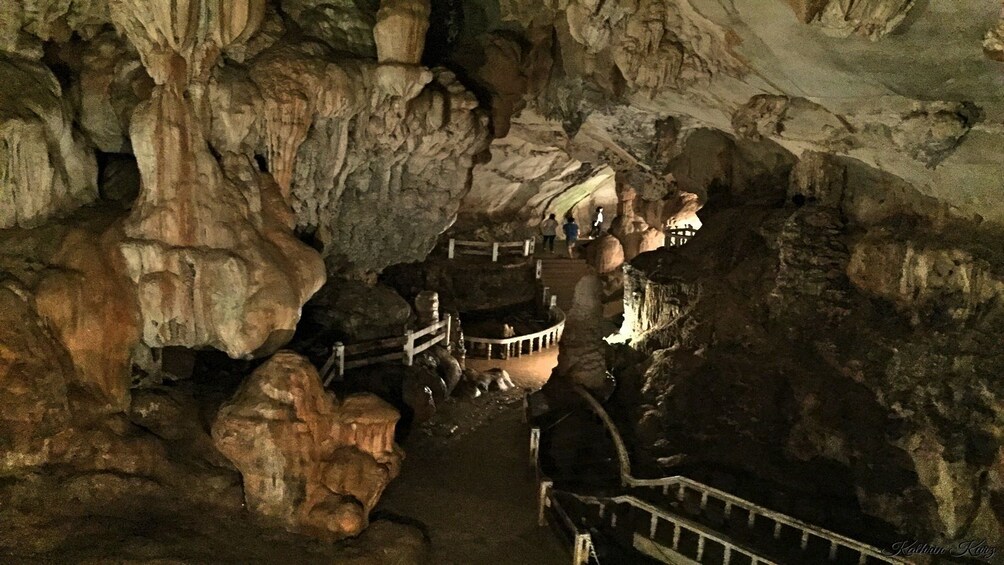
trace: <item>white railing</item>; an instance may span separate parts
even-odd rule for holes
[[[830,543],[829,560],[835,559],[838,549],[842,547],[859,555],[858,564],[864,564],[869,557],[885,563],[906,564],[910,562],[886,555],[879,549],[844,536],[768,509],[725,492],[681,476],[675,476],[656,479],[639,479],[632,476],[630,460],[626,446],[615,424],[600,403],[586,390],[576,384],[575,391],[586,400],[592,410],[603,422],[615,445],[618,455],[622,485],[628,487],[661,488],[664,495],[676,488],[678,500],[684,500],[688,488],[700,494],[702,511],[710,498],[723,503],[725,507],[725,517],[729,516],[734,508],[740,508],[748,514],[748,527],[752,529],[758,516],[774,522],[773,534],[775,539],[779,538],[783,525],[799,532],[801,548],[805,549],[811,536]]]
[[[447,256],[452,260],[459,255],[480,256],[489,256],[493,262],[497,262],[501,255],[530,257],[535,251],[535,239],[510,242],[488,242],[459,240],[450,238]]]
[[[716,533],[709,528],[686,518],[666,511],[633,496],[596,497],[565,493],[583,504],[598,506],[599,519],[604,520],[607,507],[625,504],[648,515],[648,531],[641,534],[633,532],[632,545],[640,551],[662,562],[667,556],[662,544],[656,541],[656,535],[663,522],[672,526],[672,540],[668,548],[675,552],[681,552],[681,535],[685,532],[690,532],[697,537],[696,548],[692,548],[694,560],[699,563],[703,562],[708,542],[721,546],[722,552],[721,565],[729,565],[735,556],[742,555],[749,559],[752,565],[777,565],[777,563],[760,555],[756,551]],[[612,529],[617,527],[618,516],[614,508],[609,513]]]
[[[547,512],[549,508],[558,519],[558,525],[568,532],[572,540],[573,548],[572,565],[587,565],[591,560],[598,564],[591,536],[588,532],[580,530],[556,497],[552,481],[544,480],[539,483],[538,516],[538,525],[547,526]]]
[[[504,338],[488,338],[465,335],[464,339],[468,356],[473,356],[476,350],[480,350],[487,359],[491,359],[494,352],[498,351],[503,359],[521,356],[525,351],[527,355],[552,347],[560,340],[564,330],[565,322],[565,313],[556,306],[556,296],[547,295],[550,305],[549,310],[552,320],[556,321],[553,325],[545,329],[534,333]]]
[[[665,246],[670,247],[682,246],[687,243],[690,239],[696,235],[697,229],[689,225],[681,228],[670,228],[665,230]]]
[[[333,380],[341,380],[347,370],[383,362],[399,361],[408,366],[412,366],[415,356],[440,343],[449,348],[452,323],[452,315],[447,314],[441,321],[435,322],[424,328],[414,331],[408,330],[404,335],[347,345],[340,342],[335,343],[330,356],[320,371],[325,387]]]

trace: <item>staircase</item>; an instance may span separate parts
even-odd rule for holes
[[[542,263],[542,276],[543,284],[549,287],[551,294],[558,296],[558,305],[563,311],[568,312],[572,304],[576,284],[588,271],[588,267],[584,259],[571,259],[545,255],[536,256]]]
[[[598,493],[576,492],[555,489],[551,480],[542,481],[540,507],[559,507],[567,516],[575,518],[575,535],[588,537],[598,535],[629,551],[637,552],[638,563],[648,560],[654,563],[732,565],[861,565],[882,563],[909,564],[907,560],[887,555],[877,548],[771,510],[688,478],[680,476],[651,479],[638,479],[633,476],[626,448],[618,430],[600,403],[586,389],[574,388],[606,428],[615,446],[620,468],[621,486]],[[586,538],[585,544],[591,546],[596,543]],[[584,565],[588,558],[573,562]]]
[[[878,549],[757,506],[693,481],[678,476],[676,485],[655,491],[645,488],[628,489],[629,494],[614,496],[591,496],[560,491],[553,493],[570,514],[580,517],[589,530],[602,531],[625,547],[629,547],[658,562],[687,564],[698,563],[719,565],[776,564],[806,565],[810,564],[859,565],[881,563],[908,563],[897,558],[884,555]]]

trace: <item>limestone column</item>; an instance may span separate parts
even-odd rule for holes
[[[605,392],[608,385],[606,364],[603,349],[603,333],[601,325],[603,320],[603,282],[596,274],[587,274],[576,284],[571,310],[567,314],[565,328],[561,339],[556,373],[559,377],[597,392]]]
[[[414,98],[433,77],[431,72],[420,65],[424,50],[426,34],[428,30],[431,7],[430,0],[381,0],[373,33],[377,51],[377,58],[380,65],[377,69],[377,83],[388,93],[408,99]]]

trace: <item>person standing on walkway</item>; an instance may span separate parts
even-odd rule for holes
[[[550,253],[554,253],[554,247],[558,226],[559,225],[556,219],[556,215],[552,213],[541,225],[541,230],[543,237],[543,244],[545,249]]]
[[[591,238],[595,238],[599,237],[602,233],[602,227],[604,219],[603,216],[603,207],[602,206],[595,208],[595,211],[591,227],[590,236]]]
[[[574,218],[570,215],[566,217],[566,222],[563,226],[563,230],[566,237],[567,250],[569,258],[573,258],[573,253],[579,234],[579,227]]]

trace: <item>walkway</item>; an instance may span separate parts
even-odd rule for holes
[[[564,565],[570,561],[569,550],[550,529],[537,524],[537,484],[527,459],[528,427],[522,420],[522,394],[515,393],[491,393],[474,400],[450,400],[430,424],[414,432],[404,444],[406,455],[401,475],[389,485],[378,506],[378,510],[415,519],[426,525],[433,544],[432,563],[439,565]],[[507,360],[467,359],[468,366],[481,370],[499,367],[506,369],[518,387],[535,391],[545,383],[557,361],[558,347]],[[575,285],[587,269],[584,261],[537,254],[543,261],[543,280],[558,297],[559,307],[567,310],[571,305]],[[458,427],[452,438],[435,437],[436,432]]]
[[[588,272],[588,267],[584,259],[570,259],[557,255],[552,255],[545,253],[537,253],[536,258],[541,260],[543,269],[542,277],[545,285],[550,287],[551,293],[558,295],[558,306],[566,312],[570,309],[574,295],[575,284]]]

